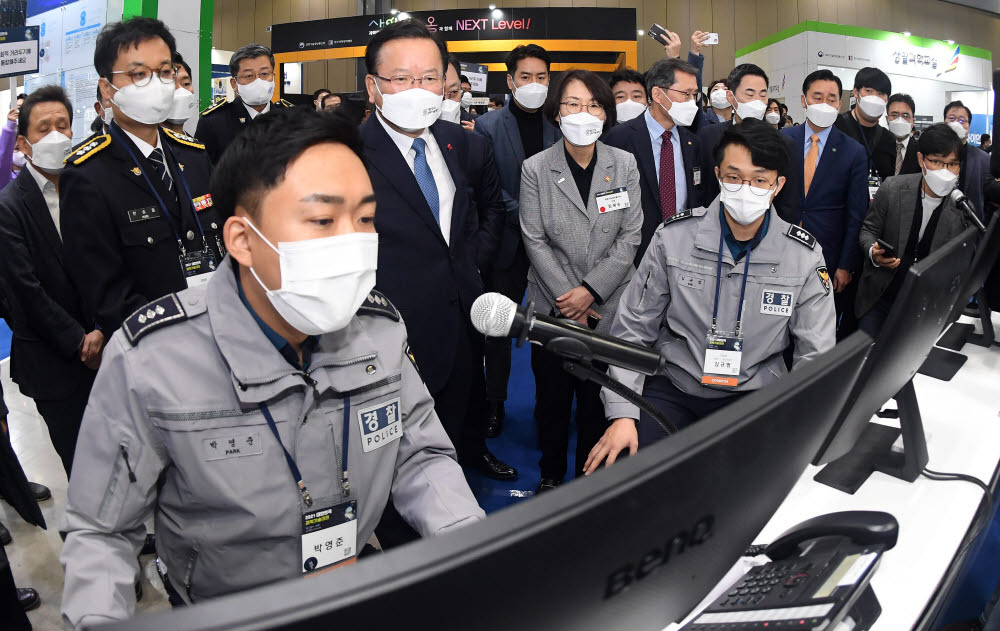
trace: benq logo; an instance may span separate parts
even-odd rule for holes
[[[697,521],[690,531],[682,530],[666,541],[662,546],[654,548],[646,553],[635,563],[630,563],[611,573],[608,577],[604,598],[608,599],[626,591],[633,582],[639,581],[653,574],[656,569],[669,563],[672,555],[681,555],[690,547],[702,545],[711,538],[713,534],[714,516],[709,515]]]

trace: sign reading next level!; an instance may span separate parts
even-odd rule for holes
[[[37,28],[33,26],[7,29],[0,31],[0,78],[34,73],[38,72],[39,33]]]

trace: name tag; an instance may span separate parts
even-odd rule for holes
[[[241,433],[202,439],[203,451],[206,461],[218,460],[239,457],[261,455],[263,451],[259,433]]]
[[[160,218],[162,215],[160,209],[154,206],[154,207],[139,208],[127,210],[127,213],[130,223],[135,223]]]
[[[705,360],[703,368],[702,384],[733,387],[738,386],[738,377],[740,372],[743,338],[729,335],[709,333],[707,337]]]
[[[339,564],[344,565],[354,562],[357,552],[357,502],[353,500],[335,505],[329,505],[302,514],[301,559],[303,573],[315,573]]]
[[[778,291],[765,289],[762,293],[760,312],[761,314],[782,316],[789,317],[792,311],[794,294],[791,292]]]
[[[869,178],[868,185],[870,200],[872,202],[880,186],[881,182],[879,177],[873,176]]]
[[[678,283],[683,286],[693,288],[699,290],[703,290],[705,282],[704,279],[684,274],[678,274]]]
[[[207,283],[210,279],[212,274],[216,268],[213,254],[208,250],[189,252],[179,256],[179,260],[186,282],[188,288],[199,286]]]
[[[358,420],[361,431],[361,442],[364,453],[371,452],[401,438],[403,431],[400,410],[400,401],[398,397],[390,401],[358,411]]]
[[[695,167],[692,169],[693,179],[693,186],[699,186],[702,180],[701,169],[700,167]]]
[[[603,214],[607,212],[629,208],[630,204],[626,187],[622,187],[597,194],[595,198],[598,207],[599,213]]]

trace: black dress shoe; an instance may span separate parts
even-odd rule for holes
[[[144,543],[143,547],[140,552],[140,556],[145,555],[156,554],[156,539],[155,532],[151,534],[147,534]]]
[[[473,457],[462,463],[464,466],[478,470],[488,477],[501,481],[515,480],[517,477],[517,471],[497,458],[487,450],[477,456]]]
[[[51,493],[49,488],[40,484],[32,482],[28,482],[29,487],[34,496],[37,501],[43,501],[51,498]]]
[[[38,607],[41,603],[40,596],[36,590],[32,588],[17,588],[17,594],[18,600],[25,612],[30,611]]]
[[[561,481],[556,479],[548,478],[542,478],[538,487],[536,491],[536,495],[555,489],[557,486],[561,485]]]
[[[4,547],[12,542],[12,537],[9,531],[4,524],[0,523],[0,542]]]
[[[487,429],[486,432],[488,438],[496,438],[502,433],[503,425],[503,421],[505,417],[505,409],[503,401],[494,401],[490,400],[488,404]]]

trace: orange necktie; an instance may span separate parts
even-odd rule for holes
[[[807,195],[817,167],[818,159],[818,146],[819,136],[813,133],[810,138],[812,144],[806,156],[804,166],[804,187],[805,195]]]

